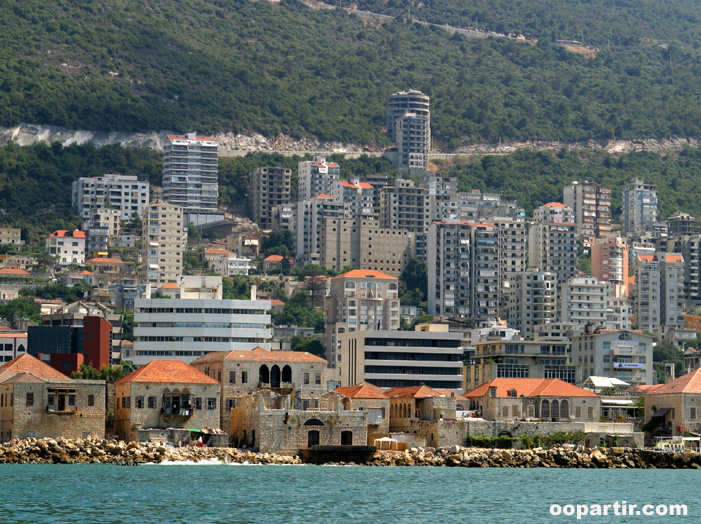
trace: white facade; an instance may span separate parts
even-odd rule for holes
[[[168,135],[164,149],[163,198],[166,202],[182,207],[186,212],[205,213],[213,213],[218,211],[218,143],[211,137],[198,136],[194,133],[189,133],[185,135]]]
[[[81,265],[85,263],[86,235],[83,231],[59,230],[48,237],[45,242],[46,248],[50,255],[57,257],[57,265],[66,266],[72,264],[76,264]]]
[[[337,181],[330,186],[330,196],[344,204],[344,214],[345,218],[353,218],[371,215],[374,213],[375,190],[372,185],[361,181],[357,178],[352,178],[348,180]]]
[[[95,211],[108,208],[118,210],[122,220],[130,220],[134,214],[142,215],[144,208],[149,204],[149,183],[138,181],[137,177],[115,174],[107,174],[102,177],[86,178],[80,178],[72,184],[72,205],[77,214],[85,219],[90,219]]]
[[[297,205],[297,212],[296,265],[304,266],[310,263],[319,263],[321,256],[321,232],[324,226],[324,218],[343,218],[344,212],[343,204],[326,195],[321,195],[308,200],[299,201]]]
[[[572,361],[574,365],[582,367],[583,377],[594,376],[600,376],[617,378],[635,386],[653,384],[653,337],[638,332],[626,331],[602,331],[597,333],[579,335],[572,337]]]
[[[653,255],[643,255],[639,257],[636,284],[636,321],[638,329],[652,333],[656,332],[660,326],[675,327],[684,327],[684,261],[682,255],[673,253],[657,253]]]
[[[570,279],[562,285],[562,299],[561,322],[578,325],[591,324],[594,328],[604,326],[609,317],[607,309],[609,294],[609,285],[593,277],[585,276],[578,276]]]
[[[330,162],[328,164],[325,157],[321,156],[317,156],[314,161],[303,161],[298,164],[298,201],[302,201],[309,200],[321,194],[329,194],[333,184],[339,181],[340,177],[340,169],[338,164]]]
[[[177,359],[189,363],[206,353],[214,351],[249,350],[259,346],[269,351],[271,334],[270,328],[271,318],[267,312],[270,308],[270,301],[260,300],[180,299],[136,299],[135,304],[134,352],[132,360],[137,367],[156,359]]]
[[[535,326],[556,321],[557,310],[556,293],[556,275],[550,272],[531,270],[526,270],[514,279],[509,302],[509,326],[521,332],[524,336],[533,335],[535,331]]]

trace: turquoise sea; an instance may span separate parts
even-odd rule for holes
[[[45,523],[112,524],[142,523],[149,524],[299,524],[303,523],[356,524],[459,524],[486,523],[512,524],[563,522],[578,522],[576,515],[550,515],[550,504],[606,504],[624,500],[634,504],[687,504],[687,517],[655,517],[631,516],[583,517],[579,522],[596,523],[648,523],[701,522],[698,490],[701,472],[693,470],[481,469],[413,467],[271,466],[211,464],[147,465],[135,467],[100,465],[0,465],[0,523],[41,524]]]

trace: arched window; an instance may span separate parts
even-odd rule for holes
[[[271,387],[275,388],[279,388],[280,387],[281,377],[281,373],[280,369],[278,365],[273,365],[273,366],[271,370],[270,383],[271,381]]]
[[[313,418],[308,420],[304,423],[304,426],[324,426],[323,422],[317,418]]]
[[[552,418],[558,418],[559,412],[559,402],[556,400],[552,400],[551,403],[551,410],[550,408]]]
[[[568,400],[562,400],[560,403],[560,420],[564,420],[569,419],[569,404]]]
[[[398,290],[397,289],[397,284],[395,283],[389,283],[388,285],[388,289],[394,291]]]
[[[543,400],[541,403],[541,418],[545,418],[546,419],[550,418],[550,404],[548,400]]]
[[[259,382],[263,384],[269,384],[270,382],[270,373],[269,369],[267,365],[262,365],[259,369]]]
[[[285,383],[291,383],[292,381],[292,371],[290,366],[289,365],[285,365],[282,370],[282,382]]]

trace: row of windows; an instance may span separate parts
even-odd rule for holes
[[[259,343],[264,342],[264,339],[241,337],[201,337],[165,336],[140,336],[137,340],[144,342],[232,342],[255,343]]]
[[[139,309],[139,313],[170,313],[207,314],[241,315],[261,315],[265,314],[265,309],[238,309],[216,308],[191,308],[145,307]]]
[[[369,351],[365,353],[365,360],[399,360],[422,361],[432,361],[455,362],[461,360],[461,355],[457,354],[443,354],[421,353],[403,353],[383,352]]]
[[[365,365],[365,373],[382,374],[394,374],[417,375],[461,375],[462,368],[427,367],[390,366],[379,366]]]
[[[187,410],[193,409],[198,410],[203,410],[203,398],[199,397],[194,397],[194,407],[189,400],[189,395],[181,396],[167,396],[162,399],[162,408],[178,411],[182,409]],[[150,396],[146,397],[147,409],[158,409],[158,399],[154,396]],[[134,399],[134,409],[145,409],[145,396],[136,396]],[[206,410],[215,410],[217,405],[217,399],[214,397],[206,397]],[[124,409],[131,409],[131,397],[125,396],[121,398],[121,407]]]
[[[408,347],[433,347],[456,348],[461,345],[461,340],[451,340],[431,339],[429,340],[403,339],[369,338],[366,338],[365,343],[366,346]]]

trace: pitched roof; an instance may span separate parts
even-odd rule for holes
[[[31,274],[25,270],[24,269],[14,268],[4,268],[0,269],[0,275],[5,275],[26,276],[31,276]]]
[[[342,186],[350,188],[355,188],[355,189],[359,188],[364,189],[373,189],[371,188],[375,187],[368,183],[362,182],[358,182],[358,184],[357,185],[345,180],[343,180],[339,182]]]
[[[389,398],[384,390],[376,386],[365,381],[364,381],[354,386],[336,388],[334,391],[347,398],[366,399],[389,399]]]
[[[219,248],[210,248],[204,251],[205,256],[206,255],[220,255],[235,256],[234,252],[227,249]]]
[[[157,288],[160,289],[179,289],[179,287],[177,284],[173,283],[167,283]]]
[[[319,198],[326,199],[332,199],[333,201],[333,197],[327,194],[323,193],[320,194],[314,197],[311,198],[315,199]]]
[[[193,363],[216,362],[226,360],[258,361],[262,362],[266,361],[275,362],[315,362],[327,364],[327,360],[307,352],[289,351],[269,351],[259,347],[249,350],[213,351],[199,358]]]
[[[36,376],[34,374],[27,372],[23,372],[17,374],[3,382],[4,384],[15,383],[41,383],[46,382],[46,380]]]
[[[392,388],[386,393],[389,398],[419,398],[440,397],[445,395],[425,385],[419,385],[421,386],[400,387]]]
[[[483,397],[489,392],[489,388],[493,386],[497,387],[497,397],[509,397],[509,391],[516,390],[516,397],[524,396],[531,397],[541,396],[554,397],[598,397],[598,395],[558,379],[505,378],[497,378],[483,384],[472,390],[464,394],[464,397],[471,398]]]
[[[632,387],[626,390],[626,393],[649,393],[663,386],[663,384],[658,384],[654,385],[640,385]]]
[[[175,383],[198,384],[220,384],[220,382],[212,378],[195,368],[179,360],[153,360],[135,371],[117,381],[116,384],[136,382],[145,383]]]
[[[682,262],[684,261],[682,255],[678,254],[666,254],[665,257],[665,262]]]
[[[271,262],[280,262],[282,261],[284,257],[280,255],[270,255],[264,259],[264,261]]]
[[[124,260],[114,258],[102,257],[95,257],[97,258],[92,258],[86,261],[86,264],[125,264]]]
[[[660,385],[660,387],[646,393],[653,395],[660,394],[683,393],[701,393],[701,367],[676,379],[666,384]]]
[[[353,278],[379,278],[396,279],[398,278],[378,271],[373,270],[369,270],[355,269],[357,270],[352,270],[337,276],[336,278],[346,277]]]
[[[552,202],[545,204],[540,207],[557,207],[561,208],[563,207],[567,207],[565,204],[557,202]]]
[[[57,230],[49,236],[54,237],[67,237],[80,238],[85,239],[86,237],[85,232],[81,231],[65,230]]]
[[[278,299],[271,299],[270,302],[271,302],[271,306],[284,306],[285,304],[286,303]]]
[[[82,275],[93,275],[93,273],[87,270],[83,270],[83,271],[79,273]]]
[[[466,400],[466,397],[451,390],[445,389],[434,388],[434,390],[446,396],[447,397],[454,397],[457,399],[462,400]]]
[[[4,382],[18,374],[23,373],[30,373],[34,376],[43,380],[58,379],[66,380],[68,377],[28,353],[25,353],[6,363],[0,367],[0,383]]]

